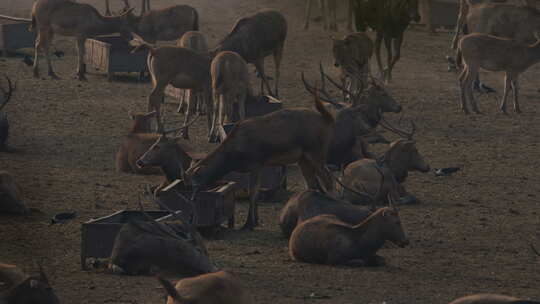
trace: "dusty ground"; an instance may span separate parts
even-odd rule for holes
[[[540,124],[537,85],[532,81],[540,77],[540,69],[532,68],[522,79],[522,115],[498,115],[494,96],[479,98],[484,115],[465,116],[457,110],[456,74],[446,72],[445,58],[451,38],[447,32],[432,37],[417,28],[407,32],[402,59],[395,68],[395,81],[389,86],[395,97],[402,103],[406,117],[414,119],[418,127],[416,139],[420,150],[434,167],[461,166],[464,170],[452,177],[436,178],[431,174],[412,174],[407,183],[408,189],[422,200],[421,204],[402,208],[401,215],[412,244],[406,249],[385,248],[380,253],[388,259],[388,267],[359,268],[316,266],[292,262],[287,255],[287,242],[280,235],[277,224],[279,210],[293,192],[304,188],[296,167],[290,171],[289,192],[261,207],[262,224],[255,232],[229,232],[223,240],[207,242],[212,259],[220,266],[237,274],[254,297],[254,303],[445,303],[461,295],[480,292],[493,292],[540,299],[540,261],[529,248],[531,241],[540,247],[540,175],[538,171]],[[90,75],[88,83],[71,80],[75,67],[73,43],[60,37],[56,45],[67,52],[67,56],[53,63],[63,80],[33,80],[30,69],[22,63],[20,56],[1,59],[0,70],[18,81],[18,90],[14,100],[7,108],[13,126],[11,145],[25,151],[17,154],[0,154],[0,167],[12,172],[23,187],[28,205],[41,211],[27,217],[0,216],[0,261],[18,264],[31,271],[32,257],[43,258],[52,283],[63,303],[164,303],[164,292],[152,277],[123,277],[81,271],[79,263],[80,226],[82,222],[126,208],[135,208],[140,184],[158,182],[161,177],[145,177],[115,173],[113,160],[114,153],[129,124],[127,110],[145,110],[149,84],[136,82],[134,77],[123,77],[110,84],[103,75]],[[213,44],[231,28],[235,19],[264,7],[277,8],[285,14],[290,23],[283,66],[282,97],[286,106],[310,106],[311,100],[298,79],[303,70],[314,80],[319,60],[333,73],[329,35],[316,24],[307,32],[300,30],[304,1],[272,0],[230,0],[226,1],[186,0],[200,11],[202,28]],[[55,213],[74,209],[80,214],[76,220],[65,225],[48,226],[48,219]],[[204,141],[205,128],[201,120],[194,133],[195,145],[202,150],[211,148]],[[501,90],[502,76],[494,74],[484,78]],[[239,221],[243,221],[246,204],[239,203]],[[154,6],[166,6],[174,1],[154,1]],[[100,9],[103,3],[92,0]]]

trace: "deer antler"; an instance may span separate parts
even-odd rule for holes
[[[322,89],[323,90],[314,88],[314,86],[310,85],[305,79],[304,72],[301,73],[301,78],[303,82],[305,88],[310,94],[314,96],[317,94],[319,94],[318,98],[333,105],[337,106],[341,106],[339,103],[332,99],[328,93]],[[324,83],[323,86],[324,88]]]
[[[411,119],[411,130],[412,131],[408,132],[402,129],[396,127],[389,123],[384,117],[385,116],[381,116],[380,124],[383,128],[388,130],[396,134],[401,137],[403,137],[409,140],[412,140],[414,135],[416,131],[416,127],[415,123]]]
[[[319,65],[322,80],[324,85],[324,79],[326,79],[333,85],[338,89],[352,97],[354,101],[357,101],[361,94],[363,93],[364,89],[364,85],[362,81],[358,81],[362,84],[362,86],[358,92],[354,93],[340,85],[327,74],[325,73],[323,67],[321,62]],[[359,72],[360,71],[352,67],[350,68],[355,71],[353,73],[351,76],[358,80],[359,80],[357,76]]]
[[[191,120],[191,121],[184,125],[180,127],[175,128],[168,130],[163,130],[162,133],[164,135],[177,132],[187,128],[194,124],[199,118],[201,116],[197,115],[196,115],[194,119]]]
[[[5,79],[6,78],[8,84],[8,88],[7,92],[4,88],[0,87],[0,91],[2,92],[4,96],[3,97],[4,100],[2,104],[0,104],[0,112],[10,100],[14,91],[15,91],[16,87],[14,86],[13,85],[10,79],[7,75],[4,75]]]

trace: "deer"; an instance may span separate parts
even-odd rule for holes
[[[212,107],[210,97],[211,86],[210,67],[212,59],[208,54],[203,54],[187,48],[172,46],[155,47],[133,32],[134,38],[130,43],[136,48],[131,52],[135,53],[143,49],[148,49],[149,51],[147,62],[152,82],[152,91],[148,98],[148,111],[155,111],[158,113],[157,117],[158,131],[163,131],[163,125],[161,119],[161,104],[164,98],[164,91],[168,84],[176,88],[193,90],[191,92],[200,92],[206,102],[208,131],[211,127],[211,113]],[[187,126],[182,132],[185,139],[189,139],[189,131]],[[185,118],[185,126],[189,125],[190,114],[187,110]]]
[[[31,276],[25,273],[17,266],[8,264],[0,263],[0,282],[8,285],[8,291],[0,293],[0,304],[10,304],[14,303],[21,304],[41,303],[46,304],[59,304],[60,302],[51,286],[47,277],[41,265],[39,265],[39,275],[33,275]]]
[[[24,202],[22,198],[22,191],[20,187],[16,182],[13,176],[8,172],[0,169],[0,212],[4,213],[19,214],[27,214],[29,210]]]
[[[109,268],[114,274],[128,274],[133,275],[146,274],[155,272],[175,274],[196,275],[218,271],[210,260],[202,238],[193,225],[179,219],[172,221],[166,222],[146,221],[135,221],[124,224],[116,237],[110,259]]]
[[[377,210],[364,220],[357,224],[352,225],[344,222],[334,215],[325,214],[314,217],[299,224],[294,230],[289,240],[289,254],[292,259],[299,262],[335,265],[344,265],[356,267],[367,266],[381,266],[385,264],[384,258],[375,254],[387,240],[403,248],[408,245],[409,241],[403,229],[398,210],[394,207],[385,207]]]
[[[227,116],[229,122],[241,121],[246,118],[246,101],[247,97],[252,95],[247,64],[241,56],[236,53],[229,51],[224,51],[216,55],[212,61],[211,70],[213,97],[214,102],[213,107],[214,111],[211,132],[210,130],[211,137],[216,136],[217,129],[217,125],[222,126],[225,121],[224,117]]]
[[[131,22],[131,14],[133,9],[129,9],[121,15],[117,16],[102,16],[92,5],[70,1],[45,0],[38,0],[33,4],[30,31],[37,30],[37,34],[35,44],[35,55],[33,69],[34,78],[39,78],[39,56],[40,51],[44,53],[48,68],[48,75],[54,79],[60,79],[53,70],[50,58],[49,49],[55,34],[67,36],[75,37],[77,41],[78,59],[77,78],[80,80],[85,80],[86,67],[84,62],[85,50],[85,43],[86,39],[101,35],[110,34],[118,32],[124,34],[130,32],[133,26]]]
[[[9,129],[10,127],[7,115],[5,112],[2,112],[3,109],[8,103],[11,99],[15,90],[15,88],[10,79],[6,74],[5,76],[7,84],[7,89],[0,86],[0,92],[3,96],[0,96],[0,151],[10,152],[11,149],[7,146],[7,142],[9,135]]]
[[[222,271],[212,273],[204,274],[191,278],[186,278],[177,282],[175,286],[167,280],[158,276],[158,280],[168,294],[167,304],[195,303],[202,304],[246,304],[253,303],[249,296],[238,279],[228,272]]]
[[[338,31],[337,20],[337,10],[338,2],[342,2],[344,1],[332,0],[319,0],[318,2],[321,13],[323,20],[323,28],[327,30]],[[346,26],[347,30],[352,31],[353,27],[352,24],[354,16],[353,15],[354,10],[353,9],[355,5],[353,0],[345,0],[347,7],[345,8],[347,13],[347,24]],[[305,19],[303,27],[306,31],[309,27],[310,20],[313,3],[313,0],[306,0]]]
[[[245,224],[242,229],[253,229],[258,223],[257,199],[262,168],[266,166],[279,166],[298,163],[309,189],[323,189],[329,192],[333,191],[333,184],[331,176],[325,166],[328,148],[333,133],[334,117],[327,110],[319,99],[315,97],[315,106],[317,111],[305,108],[296,108],[284,109],[261,116],[250,118],[238,123],[231,133],[207,156],[191,166],[186,172],[185,181],[193,190],[194,194],[201,188],[211,185],[231,171],[250,173],[250,184],[249,188],[250,200],[248,216]],[[288,130],[278,134],[275,130]]]
[[[382,118],[382,114],[388,112],[399,113],[402,109],[401,105],[388,93],[384,87],[373,81],[369,88],[364,91],[361,87],[357,92],[352,92],[340,85],[323,71],[322,63],[319,66],[322,86],[318,91],[321,99],[329,104],[331,108],[335,109],[335,120],[334,135],[329,148],[327,163],[328,164],[340,169],[340,171],[349,164],[365,154],[365,142],[367,140],[371,143],[390,143],[386,139],[376,132],[375,130]],[[326,89],[326,82],[327,80],[345,95],[350,96],[350,103],[341,103],[335,100]],[[302,80],[307,91],[311,94],[316,94],[315,88],[306,81],[302,72]],[[357,79],[357,73],[353,77]],[[359,155],[358,151],[364,151]]]
[[[467,101],[469,102],[474,112],[480,114],[476,101],[473,94],[473,84],[479,73],[480,69],[491,71],[505,71],[505,83],[503,96],[499,108],[502,113],[506,113],[506,102],[511,89],[513,93],[514,109],[515,113],[521,113],[518,99],[519,95],[519,76],[529,68],[540,61],[540,39],[536,31],[535,36],[537,40],[534,44],[530,45],[524,44],[507,38],[503,38],[485,34],[477,33],[469,34],[460,39],[457,60],[458,63],[462,61],[463,65],[463,69],[459,77],[461,96],[461,110],[468,115]]]
[[[540,301],[528,300],[518,298],[504,295],[492,294],[476,294],[459,298],[449,303],[450,304],[540,304]]]
[[[413,125],[413,131],[404,138],[393,141],[385,153],[378,159],[361,159],[351,163],[345,168],[342,180],[342,183],[349,188],[361,191],[374,193],[380,183],[380,178],[376,178],[378,171],[383,171],[384,179],[388,182],[383,185],[378,195],[374,200],[380,203],[385,202],[389,193],[393,188],[394,180],[397,184],[400,204],[410,204],[418,201],[414,196],[406,192],[403,184],[406,180],[409,171],[418,171],[425,173],[431,170],[429,164],[417,150],[416,143],[412,138],[414,131],[414,123]],[[343,191],[343,198],[348,201],[354,204],[361,204],[365,203],[365,198],[361,197],[345,188]]]
[[[199,31],[199,15],[196,9],[188,5],[175,5],[173,6],[161,9],[149,10],[143,10],[140,16],[130,16],[130,21],[134,26],[133,32],[140,36],[144,40],[153,44],[159,41],[168,41],[180,39],[183,34],[189,31]]]
[[[238,19],[229,34],[210,52],[215,55],[223,51],[232,51],[238,53],[246,62],[254,65],[258,76],[261,80],[260,94],[264,95],[264,87],[266,87],[268,94],[275,97],[279,96],[278,86],[280,75],[280,68],[287,32],[288,25],[284,16],[279,11],[266,9],[249,16]],[[275,67],[274,91],[270,88],[264,67],[264,58],[270,55],[273,55]]]
[[[146,152],[146,151],[162,138],[166,138],[168,134],[175,133],[187,126],[165,130],[161,133],[151,133],[151,121],[157,114],[155,111],[144,114],[138,113],[129,113],[133,123],[131,130],[124,138],[116,154],[116,168],[117,172],[133,173],[138,174],[165,174],[166,177],[171,175],[170,170],[167,166],[163,167],[158,164],[148,165],[138,161]],[[186,143],[178,138],[174,137],[174,150],[179,149],[180,151],[191,150]],[[186,125],[191,126],[197,119],[197,117]],[[171,182],[176,179],[166,179]],[[164,186],[169,183],[166,182],[162,184]],[[186,168],[191,163],[187,162]]]
[[[203,54],[209,52],[209,49],[206,37],[202,32],[198,31],[187,31],[181,38],[177,44],[177,46],[187,48]],[[205,114],[206,111],[203,96],[200,94],[191,94],[191,90],[182,90],[183,92],[180,96],[179,101],[178,113],[188,109],[193,112],[196,112],[201,115]]]
[[[334,66],[339,69],[342,86],[348,90],[354,93],[362,88],[366,88],[368,85],[368,78],[370,71],[370,60],[373,54],[373,42],[365,33],[361,32],[348,34],[341,39],[332,39],[333,45]],[[344,99],[349,99],[351,96],[344,96]]]

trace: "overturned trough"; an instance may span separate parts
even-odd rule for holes
[[[122,210],[107,216],[91,220],[82,224],[81,231],[81,249],[80,254],[82,270],[87,270],[87,266],[86,262],[88,258],[103,259],[109,258],[112,252],[115,240],[118,233],[123,225],[131,221],[146,221],[149,219],[140,211],[132,211]],[[149,216],[159,222],[172,219],[173,215],[166,211],[145,211]]]
[[[132,48],[128,42],[118,35],[107,35],[105,36],[99,36],[92,39],[87,39],[85,43],[85,63],[97,70],[106,73],[109,81],[113,81],[114,73],[139,73],[139,80],[144,79],[145,72],[147,72],[147,63],[146,63],[148,52],[146,49],[136,53],[131,53]]]

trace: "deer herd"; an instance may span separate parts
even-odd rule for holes
[[[128,0],[123,0],[125,8],[113,15],[107,0],[105,17],[90,5],[69,0],[36,0],[32,10],[30,29],[37,32],[33,73],[39,78],[39,52],[45,55],[49,76],[57,79],[48,54],[55,35],[76,37],[78,53],[77,79],[85,80],[85,40],[98,35],[117,33],[130,41],[134,51],[149,49],[147,63],[152,85],[146,113],[129,112],[133,125],[118,148],[115,161],[117,172],[137,174],[163,174],[162,185],[147,191],[152,200],[158,201],[159,190],[179,181],[195,194],[214,185],[230,172],[249,173],[249,210],[243,229],[251,230],[259,224],[258,199],[262,170],[266,166],[299,165],[307,189],[294,194],[282,209],[278,224],[287,240],[291,260],[308,263],[357,266],[385,265],[385,259],[376,254],[386,241],[405,248],[410,242],[399,214],[398,205],[414,204],[418,198],[405,190],[404,184],[410,171],[429,172],[432,168],[416,147],[414,122],[409,130],[392,124],[384,117],[390,113],[401,113],[403,108],[384,84],[392,79],[392,69],[398,60],[405,30],[411,21],[419,21],[418,0],[319,0],[324,29],[337,30],[337,3],[346,3],[348,31],[355,25],[359,31],[332,41],[334,64],[340,74],[338,82],[326,73],[322,63],[317,66],[318,81],[313,85],[302,72],[300,82],[312,96],[314,108],[287,108],[256,117],[247,117],[246,106],[263,98],[279,98],[280,69],[289,27],[286,18],[279,11],[266,9],[239,19],[228,34],[213,48],[209,48],[205,33],[200,32],[200,18],[196,8],[186,5],[178,5],[162,9],[150,9],[150,0],[143,0],[141,14],[135,17]],[[210,259],[203,238],[188,218],[178,215],[170,222],[131,222],[124,225],[118,234],[107,266],[112,273],[136,275],[154,273],[168,295],[167,303],[253,303],[249,293],[231,271],[220,270]],[[459,0],[460,10],[453,46],[457,53],[456,62],[460,68],[461,108],[468,114],[467,102],[479,113],[473,94],[479,70],[506,72],[504,95],[500,108],[505,113],[507,96],[512,89],[515,112],[521,112],[518,101],[518,76],[540,60],[540,13],[533,8],[489,1]],[[0,304],[60,303],[40,265],[38,276],[30,276],[14,265],[0,264],[0,287],[7,287],[0,294]],[[23,192],[12,175],[2,170],[0,174],[0,212],[22,214],[31,212],[23,198]],[[227,122],[235,123],[234,130],[207,155],[190,146],[189,128],[200,116],[206,116],[208,141],[215,142],[218,138],[218,130]],[[181,127],[166,129],[163,102],[167,86],[185,90],[179,109],[186,114]],[[16,90],[16,84],[7,75],[0,83],[0,151],[17,152],[7,144],[9,125],[5,108]],[[540,303],[495,294],[480,294],[454,300],[452,304]],[[261,85],[257,94],[252,86],[248,64],[254,65]],[[276,66],[273,79],[265,74],[264,59],[271,55]],[[170,273],[191,276],[174,285],[161,275]],[[371,75],[370,62],[374,51],[381,76],[380,80]],[[369,151],[370,144],[388,144],[386,151],[379,156]],[[309,28],[313,1],[307,0],[304,30]],[[383,68],[379,53],[383,41],[388,52],[388,65]],[[398,139],[390,141],[377,132],[378,126],[397,135]],[[155,46],[156,41],[178,40],[177,45]],[[374,42],[365,31],[368,27],[377,32]],[[193,198],[182,198],[193,204]]]

